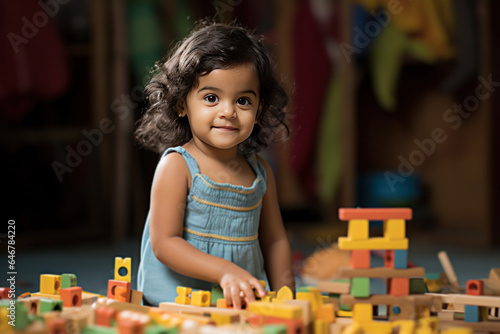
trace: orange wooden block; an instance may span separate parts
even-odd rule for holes
[[[350,267],[354,269],[369,269],[371,264],[370,259],[370,250],[352,250],[351,252]]]
[[[46,326],[49,334],[54,333],[61,334],[65,334],[67,333],[66,328],[66,321],[63,319],[59,317],[55,317],[46,322]]]
[[[144,325],[130,319],[119,319],[117,324],[118,332],[120,334],[143,334],[144,332]]]
[[[123,281],[109,280],[108,283],[108,291],[107,298],[116,300],[124,302],[128,302],[130,301],[131,289],[131,284],[132,283]]]
[[[389,278],[387,284],[387,294],[388,294],[392,296],[408,296],[409,294],[409,278],[403,277],[392,277],[394,278]]]
[[[412,210],[409,208],[340,208],[339,211],[339,219],[343,221],[354,219],[382,220],[393,219],[399,219],[412,220]]]
[[[218,299],[217,300],[216,307],[219,308],[228,308],[226,300],[224,298],[220,298]]]
[[[82,288],[80,287],[73,287],[69,288],[66,288],[60,289],[60,293],[61,299],[63,302],[63,307],[70,307],[81,306],[82,304]]]
[[[111,327],[116,319],[117,314],[117,310],[113,308],[101,306],[102,307],[98,307],[95,311],[95,324],[98,325],[107,327]]]
[[[484,295],[484,282],[480,280],[468,280],[466,286],[466,294],[469,295],[475,295],[479,296],[480,295]]]
[[[327,303],[318,307],[318,308],[316,312],[316,318],[319,319],[323,320],[328,323],[331,323],[335,321],[335,313],[334,304],[332,303]]]
[[[296,319],[286,319],[274,317],[263,316],[255,313],[251,313],[248,317],[247,321],[249,325],[259,326],[259,327],[264,325],[271,324],[281,324],[287,326],[287,334],[305,333],[305,327],[302,318]]]

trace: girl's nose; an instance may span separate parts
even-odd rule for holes
[[[223,105],[219,114],[219,118],[233,119],[236,118],[236,111],[234,105],[228,103]]]

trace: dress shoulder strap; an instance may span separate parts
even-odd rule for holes
[[[194,179],[195,175],[200,173],[199,167],[196,161],[189,152],[180,146],[176,146],[178,147],[171,147],[166,150],[165,151],[161,157],[165,156],[170,153],[173,152],[179,153],[184,159],[185,160],[190,172],[192,181]]]
[[[264,182],[267,182],[267,175],[263,165],[261,163],[257,158],[257,154],[253,153],[251,154],[246,155],[247,160],[255,172],[258,177],[261,177]]]

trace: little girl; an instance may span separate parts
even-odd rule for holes
[[[284,286],[294,289],[291,252],[279,210],[273,173],[268,163],[254,153],[266,146],[276,129],[288,130],[284,122],[287,95],[275,78],[269,56],[260,40],[241,27],[226,24],[202,23],[174,49],[146,87],[147,107],[135,135],[140,144],[163,155],[157,166],[152,186],[150,210],[144,229],[141,247],[141,261],[138,274],[138,289],[143,291],[145,305],[156,305],[165,301],[173,302],[177,295],[176,287],[181,286],[210,291],[213,286],[221,285],[227,305],[239,308],[246,302],[255,300],[254,290],[260,296],[265,296],[266,292],[259,280],[267,281],[270,289],[276,291]]]

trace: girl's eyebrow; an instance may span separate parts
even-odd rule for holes
[[[206,86],[198,90],[198,93],[203,92],[201,91],[208,90],[219,91],[219,92],[223,90],[221,89],[216,87],[210,86]],[[246,90],[239,93],[240,94],[246,94],[244,93],[252,94],[256,97],[258,96],[254,90]]]

